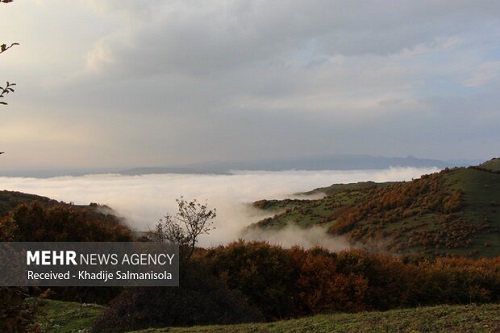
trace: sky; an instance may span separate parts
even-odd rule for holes
[[[496,0],[349,1],[321,0],[233,0],[229,1],[161,0],[136,1],[132,0],[17,0],[9,4],[0,4],[1,43],[20,43],[0,56],[0,85],[7,81],[17,83],[16,91],[2,100],[10,104],[0,107],[0,132],[1,170],[22,169],[122,167],[179,165],[209,161],[242,160],[345,154],[367,154],[381,156],[413,156],[438,159],[489,159],[497,156],[500,139],[500,2]]]

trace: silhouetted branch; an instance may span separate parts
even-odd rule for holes
[[[1,44],[0,47],[0,54],[6,51],[14,46],[19,45],[19,43],[13,43],[9,46],[8,46],[5,44]]]
[[[7,81],[5,87],[0,87],[0,98],[3,98],[5,94],[6,95],[12,92],[14,92],[14,89],[11,87],[16,85],[15,83],[11,83]],[[1,101],[0,100],[0,104],[3,105],[7,105],[8,103]]]

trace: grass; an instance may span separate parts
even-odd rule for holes
[[[498,239],[500,231],[500,171],[500,159],[494,159],[480,166],[483,169],[473,168],[455,168],[438,174],[438,188],[434,188],[430,193],[421,194],[417,192],[412,194],[418,203],[409,208],[404,206],[403,202],[398,206],[385,208],[379,207],[354,224],[344,235],[358,245],[370,250],[375,246],[382,247],[391,252],[406,255],[418,254],[431,255],[454,255],[470,257],[497,257],[500,253],[500,243]],[[261,208],[278,213],[273,217],[257,223],[252,226],[270,230],[279,230],[289,224],[294,224],[303,228],[319,225],[327,226],[334,225],[337,218],[341,216],[347,217],[360,202],[371,208],[376,202],[369,201],[379,193],[388,193],[396,199],[399,190],[404,197],[413,184],[406,182],[386,183],[363,182],[350,184],[337,184],[314,190],[304,194],[316,194],[323,193],[328,195],[320,199],[300,200],[269,200],[270,206]],[[447,216],[434,208],[430,209],[426,203],[439,200],[459,189],[463,195],[460,209]],[[437,184],[431,180],[430,186]]]
[[[451,187],[456,186],[464,191],[465,206],[463,210],[463,218],[468,220],[472,223],[480,223],[487,220],[495,229],[500,230],[500,174],[496,173],[490,173],[474,169],[459,169],[447,179]],[[499,255],[500,251],[500,243],[498,240],[498,233],[487,232],[480,235],[475,241],[475,248],[481,248],[481,255],[490,257]],[[489,244],[485,248],[484,244]]]
[[[137,331],[143,333],[157,333],[161,332],[182,333],[206,333],[210,332],[217,333],[300,333],[367,332],[406,332],[410,333],[437,332],[479,332],[487,333],[500,331],[500,304],[453,306],[447,305],[397,310],[393,310],[385,312],[367,312],[352,314],[340,314],[320,315],[291,320],[268,323],[219,326],[200,326],[184,328],[162,328]]]
[[[429,332],[470,332],[485,333],[500,332],[500,304],[485,304],[477,305],[472,304],[468,305],[445,305],[394,310],[383,312],[366,312],[350,314],[343,313],[335,314],[326,314],[296,319],[265,323],[184,327],[152,328],[134,332],[149,333],[158,333],[163,332],[182,333],[298,333],[371,332],[375,333],[390,332],[420,333]],[[44,314],[37,318],[43,332],[59,333],[90,332],[89,328],[97,317],[105,310],[103,306],[51,300],[46,300],[42,308]]]
[[[57,333],[90,332],[90,327],[95,320],[106,308],[103,306],[92,304],[83,304],[75,302],[68,302],[53,300],[44,300],[40,307],[40,313],[37,317],[37,322],[40,326],[43,332]]]
[[[304,193],[305,198],[309,195],[328,194],[328,196],[321,199],[302,199],[266,200],[260,201],[261,204],[265,202],[260,208],[257,201],[254,205],[255,206],[269,212],[275,212],[276,214],[272,219],[272,223],[267,224],[263,223],[257,223],[258,226],[269,230],[278,230],[285,227],[291,223],[303,228],[308,228],[317,225],[328,226],[332,220],[332,214],[334,214],[340,209],[344,208],[366,198],[366,189],[370,188],[387,186],[389,183],[359,182],[361,183],[340,184],[336,184]]]
[[[500,171],[500,158],[494,158],[490,160],[480,165],[480,166],[487,169],[495,171]]]

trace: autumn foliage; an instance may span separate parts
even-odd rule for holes
[[[346,233],[352,230],[355,224],[366,219],[373,223],[382,225],[393,222],[419,214],[433,213],[436,214],[450,214],[459,210],[463,204],[462,197],[462,192],[459,188],[450,192],[442,190],[440,174],[436,173],[429,175],[425,175],[411,182],[399,182],[383,188],[370,188],[367,197],[368,199],[358,204],[354,205],[347,211],[339,216],[336,222],[330,227],[329,232],[335,234],[341,234]],[[353,234],[353,238],[360,238]]]
[[[106,213],[106,207],[102,207],[95,204],[85,207],[49,201],[42,203],[34,201],[30,203],[23,203],[11,210],[9,214],[0,219],[0,241],[25,242],[59,242],[108,241],[132,241],[132,232],[118,219],[114,215]],[[28,288],[17,288],[1,287],[0,292],[0,332],[25,331],[33,324],[35,309],[26,301],[27,297],[32,296],[32,290]],[[57,287],[52,289],[54,298],[82,302],[106,302],[113,298],[120,292],[122,288],[76,287]]]
[[[241,291],[251,304],[260,308],[263,314],[270,320],[329,312],[352,312],[440,304],[463,304],[477,302],[494,302],[500,300],[500,258],[475,260],[460,258],[447,258],[412,260],[354,250],[333,253],[319,248],[307,250],[297,247],[286,249],[260,242],[238,242],[208,250],[201,259],[210,271],[223,281],[228,288]]]
[[[104,213],[99,211],[100,206],[94,205],[85,208],[67,204],[60,203],[48,205],[43,205],[35,201],[29,204],[21,204],[14,209],[6,216],[0,219],[0,241],[13,241],[20,242],[24,241],[35,242],[87,242],[92,241],[96,242],[103,241],[132,241],[132,233],[122,222],[113,215]]]

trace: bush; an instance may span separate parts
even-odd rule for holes
[[[36,311],[36,302],[31,303],[27,301],[28,293],[28,288],[12,287],[0,287],[0,332],[32,332],[36,331],[36,327],[34,323]]]
[[[186,267],[185,276],[181,277],[181,285],[177,287],[167,287],[163,288],[153,287],[127,288],[116,298],[111,302],[110,307],[94,324],[93,329],[97,332],[121,332],[125,330],[133,330],[151,327],[201,325],[214,324],[231,324],[262,321],[263,317],[259,310],[249,306],[239,292],[227,290],[224,285],[211,276],[199,265],[192,263]]]
[[[229,289],[238,290],[244,294],[251,304],[259,308],[265,315],[267,320],[272,320],[288,318],[296,316],[302,312],[296,285],[298,271],[296,271],[290,255],[288,251],[278,246],[274,246],[261,242],[245,242],[241,240],[225,246],[221,246],[208,251],[204,259],[209,270],[226,284]]]

